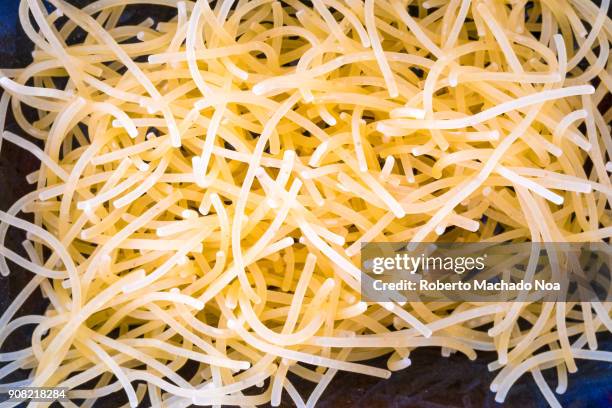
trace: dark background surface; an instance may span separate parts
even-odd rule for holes
[[[459,354],[446,358],[441,357],[439,348],[420,348],[411,353],[412,366],[402,371],[394,373],[389,381],[340,371],[316,406],[321,407],[416,407],[431,408],[454,407],[547,407],[546,402],[529,374],[524,375],[512,388],[504,404],[494,403],[494,395],[488,388],[495,375],[487,370],[486,364],[495,359],[495,353],[480,353],[476,361],[470,361],[464,356]],[[557,397],[564,407],[612,407],[612,364],[589,361],[578,361],[579,372],[569,376],[569,387],[566,393]],[[31,155],[7,142],[3,142],[0,154],[0,209],[5,210],[18,199],[32,189],[25,181],[25,176],[38,168],[39,164]],[[23,67],[29,63],[32,44],[20,29],[17,14],[19,0],[0,0],[0,67],[9,68]],[[11,264],[12,272],[8,278],[0,277],[0,314],[31,278],[32,274]],[[148,15],[165,21],[173,15],[168,9],[142,6],[127,8],[124,23],[141,21]],[[2,352],[18,350],[29,345],[29,332],[25,330],[11,335],[2,348]],[[26,303],[17,315],[45,312],[46,304],[37,291]],[[115,407],[126,402],[123,392],[118,392],[94,406],[105,408]],[[20,253],[20,243],[25,237],[11,228],[6,245]],[[303,396],[308,396],[314,385],[289,375],[295,385]],[[612,335],[608,333],[598,336],[600,350],[612,350]],[[555,388],[554,370],[548,370],[545,374],[551,388]],[[23,134],[9,117],[6,128],[14,132]],[[293,406],[291,401],[284,393],[282,406]],[[24,377],[9,376],[0,382],[13,381]],[[89,4],[87,0],[69,1],[76,5]],[[385,359],[371,362],[382,367]]]

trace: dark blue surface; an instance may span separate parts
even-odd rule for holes
[[[19,0],[0,0],[0,51],[3,57],[7,55],[16,55],[16,42],[14,39],[18,37],[18,32],[21,31],[19,27],[18,10]],[[7,66],[7,62],[3,59],[0,65]],[[13,67],[12,61],[8,61],[8,66]],[[32,47],[29,43],[27,47],[31,48]]]
[[[0,21],[5,24],[14,26],[17,22],[17,18],[18,10],[19,0],[2,0],[0,3]]]

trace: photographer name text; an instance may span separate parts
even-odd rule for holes
[[[562,290],[559,282],[550,282],[542,280],[536,280],[533,282],[522,281],[514,282],[509,282],[502,280],[493,282],[485,280],[462,281],[454,282],[447,282],[436,280],[432,281],[421,279],[417,281],[402,279],[397,281],[387,282],[378,279],[372,282],[373,289],[377,291],[471,291],[475,290],[492,291],[529,291],[533,290],[558,291]]]

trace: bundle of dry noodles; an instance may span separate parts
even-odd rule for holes
[[[609,304],[600,302],[526,303],[443,303],[363,302],[360,297],[359,248],[369,241],[522,242],[599,242],[612,236],[611,213],[610,62],[611,21],[607,16],[609,0],[597,6],[589,0],[496,1],[482,0],[418,1],[378,0],[248,1],[98,0],[79,10],[62,0],[49,0],[51,12],[38,0],[23,0],[19,12],[22,28],[36,46],[30,66],[1,71],[0,127],[9,109],[28,138],[4,130],[0,141],[24,147],[41,161],[40,169],[26,177],[35,188],[0,216],[0,242],[11,227],[26,231],[25,257],[0,245],[0,271],[7,276],[13,262],[31,271],[34,277],[0,318],[0,344],[23,326],[34,326],[31,345],[0,354],[2,379],[18,369],[31,370],[27,379],[9,385],[68,387],[71,399],[90,407],[98,398],[123,389],[133,407],[145,398],[154,406],[278,404],[285,391],[298,406],[313,406],[340,369],[384,378],[410,365],[410,351],[418,347],[440,346],[443,356],[458,351],[473,359],[479,349],[498,352],[490,368],[499,372],[491,387],[501,402],[516,379],[530,371],[551,406],[559,405],[541,370],[557,368],[556,393],[563,393],[578,358],[612,361],[612,352],[597,350],[597,332],[612,330]],[[122,16],[141,3],[177,10],[171,21],[122,25]],[[45,315],[18,315],[18,310],[38,288],[49,301]],[[288,373],[317,384],[310,396],[299,395]],[[363,361],[388,355],[387,369],[371,367]],[[194,376],[186,379],[178,371],[190,363],[198,366]]]

